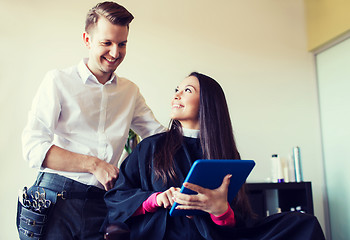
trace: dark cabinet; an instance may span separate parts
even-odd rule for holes
[[[262,217],[266,217],[267,216],[279,212],[294,211],[302,211],[310,214],[314,214],[313,206],[312,193],[311,182],[291,182],[287,183],[246,183],[246,191],[252,207],[255,213]]]

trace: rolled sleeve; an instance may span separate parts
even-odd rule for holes
[[[23,155],[24,159],[28,162],[29,166],[32,168],[40,169],[45,158],[48,150],[50,149],[53,144],[53,136],[49,133],[45,133],[46,131],[37,127],[35,128],[33,127],[38,125],[35,120],[28,123],[22,135],[22,141]]]
[[[28,116],[28,121],[22,133],[22,147],[24,160],[28,162],[30,167],[40,169],[48,151],[53,144],[54,136],[54,129],[57,124],[58,117],[60,112],[60,106],[56,90],[55,90],[53,74],[49,72],[45,77],[33,101],[31,109]]]
[[[137,97],[134,115],[133,118],[131,125],[131,128],[138,134],[143,138],[145,138],[152,135],[166,131],[166,128],[159,123],[156,119],[153,113],[146,103],[144,98],[138,90],[137,93]]]

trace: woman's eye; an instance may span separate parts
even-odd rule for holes
[[[175,92],[175,93],[179,91],[176,87]]]
[[[191,89],[187,88],[186,87],[185,92],[192,93]]]

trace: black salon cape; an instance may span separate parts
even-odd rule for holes
[[[264,239],[269,240],[278,239],[289,240],[325,239],[316,217],[307,214],[295,213],[284,213],[274,215],[250,225],[242,221],[239,215],[235,212],[235,218],[237,222],[237,227],[225,227],[216,225],[211,219],[209,214],[194,216],[192,220],[185,216],[171,217],[169,214],[169,209],[160,208],[155,212],[137,216],[132,216],[135,212],[152,193],[165,191],[171,187],[181,187],[184,180],[193,162],[202,156],[199,140],[194,138],[184,137],[184,144],[175,155],[175,160],[176,172],[178,179],[174,182],[168,181],[168,185],[164,185],[161,180],[154,180],[153,165],[152,159],[157,148],[163,145],[165,132],[150,137],[143,140],[121,166],[118,179],[114,188],[106,193],[105,197],[105,201],[108,208],[108,214],[104,225],[117,222],[124,222],[129,226],[131,233],[131,239],[142,239],[146,240],[151,239],[159,240],[164,239],[168,240],[205,239],[215,240],[236,239]]]

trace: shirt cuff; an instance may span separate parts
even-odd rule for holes
[[[145,211],[148,212],[155,212],[158,208],[159,207],[156,200],[157,195],[161,193],[159,192],[155,192],[157,193],[153,193],[146,201],[144,201],[142,205]]]
[[[153,193],[149,198],[145,200],[142,204],[135,212],[132,216],[136,216],[145,214],[147,210],[147,212],[155,212],[159,206],[158,205],[156,200],[156,196],[161,192],[156,192],[158,193]]]
[[[211,218],[215,224],[222,226],[231,226],[231,227],[235,226],[236,222],[234,215],[234,213],[231,207],[228,202],[228,208],[226,212],[218,216],[214,216],[213,214],[210,214]]]

